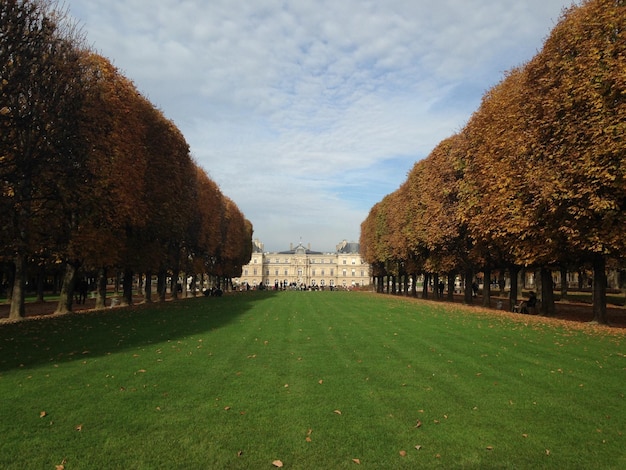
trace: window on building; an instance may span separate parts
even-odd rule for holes
[[[316,269],[312,269],[312,276],[316,276]]]
[[[257,274],[257,270],[255,267],[253,270],[253,275],[256,276]]]
[[[279,271],[277,268],[275,271],[275,276],[278,276],[279,275]]]
[[[343,277],[346,277],[347,275],[347,270],[345,269],[343,269]]]
[[[356,275],[356,270],[354,269],[352,269],[352,277],[355,277]]]
[[[270,275],[270,271],[268,268],[266,271],[266,275],[269,276]]]
[[[334,269],[331,268],[330,272],[330,276],[334,276]]]
[[[343,259],[343,264],[346,265],[347,264],[347,260],[345,259]]]
[[[286,268],[284,271],[284,275],[287,276],[288,276],[288,271]]]
[[[356,260],[354,258],[350,261],[352,261],[352,265],[355,265],[356,264]]]
[[[248,269],[244,269],[244,276],[248,276]]]

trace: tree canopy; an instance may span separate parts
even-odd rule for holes
[[[508,72],[502,81],[484,95],[481,105],[460,133],[440,143],[427,158],[417,163],[400,189],[377,204],[362,225],[363,254],[367,261],[382,263],[393,257],[396,237],[387,231],[397,230],[408,249],[406,259],[420,258],[420,272],[454,272],[469,263],[476,269],[519,267],[544,268],[591,266],[594,272],[594,314],[597,321],[606,323],[606,263],[621,263],[626,242],[623,229],[626,218],[625,154],[626,112],[626,2],[622,0],[589,0],[566,10],[536,56],[526,64]],[[399,218],[395,223],[383,223],[384,236],[373,236],[381,226],[377,221]],[[401,200],[392,205],[385,203],[397,198]]]
[[[20,318],[24,313],[24,283],[28,270],[38,266],[66,266],[67,292],[56,311],[71,311],[71,293],[78,268],[89,271],[121,270],[126,273],[159,271],[176,275],[184,259],[187,271],[235,277],[250,257],[252,244],[252,226],[232,200],[226,197],[191,157],[188,144],[179,129],[106,59],[85,47],[77,29],[55,3],[47,0],[17,0],[0,3],[0,206],[6,221],[0,233],[0,260],[13,270],[10,318]]]

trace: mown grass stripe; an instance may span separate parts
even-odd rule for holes
[[[357,457],[365,468],[589,468],[619,468],[626,464],[624,387],[626,366],[623,336],[598,334],[480,310],[352,292],[267,292],[187,301],[126,311],[118,310],[0,326],[0,434],[0,467],[5,468],[49,468],[65,460],[68,468],[269,468],[273,459],[281,459],[288,468],[352,468]]]

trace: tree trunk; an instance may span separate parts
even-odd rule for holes
[[[513,307],[517,304],[518,295],[519,295],[518,289],[519,283],[519,276],[521,271],[519,267],[515,266],[509,267],[510,281],[509,309],[509,311],[513,311]]]
[[[440,300],[439,289],[439,274],[434,272],[433,277],[433,288],[434,298]]]
[[[542,267],[540,271],[541,293],[541,313],[546,316],[551,317],[555,315],[554,290],[554,282],[552,276],[551,270]]]
[[[179,271],[175,268],[172,273],[171,282],[170,281],[171,297],[175,300],[179,298],[178,286],[179,287],[178,281],[179,277]]]
[[[422,299],[428,299],[428,288],[430,280],[430,274],[428,273],[424,273],[423,276],[423,280]]]
[[[466,269],[464,275],[464,280],[463,278],[464,286],[464,303],[470,305],[473,303],[473,292],[472,287],[473,271],[470,269]]]
[[[45,272],[45,267],[42,263],[39,267],[37,277],[37,296],[36,300],[38,303],[42,303],[45,301],[44,296]]]
[[[487,267],[483,271],[483,291],[482,306],[490,309],[491,303],[491,268]]]
[[[96,292],[95,309],[102,309],[106,308],[106,289],[107,283],[106,272],[106,268],[102,267],[98,269],[96,284]]]
[[[454,300],[455,281],[456,277],[455,273],[452,272],[447,274],[447,300],[451,302],[455,301]]]
[[[498,276],[499,295],[504,297],[505,293],[506,283],[505,271],[504,269],[500,269]]]
[[[601,255],[596,255],[593,260],[593,307],[594,321],[601,324],[608,324],[608,318],[606,292],[607,285],[606,266],[606,259]]]
[[[76,266],[72,263],[66,263],[66,268],[59,296],[59,300],[54,314],[64,314],[72,312],[73,304],[75,282],[77,270]]]
[[[165,269],[160,269],[157,276],[157,283],[158,297],[160,302],[164,302],[165,301],[166,293],[166,279],[167,273]]]
[[[10,320],[18,320],[24,318],[25,312],[25,307],[24,303],[25,297],[26,257],[18,253],[14,260],[14,272],[9,317]]]
[[[146,303],[152,303],[152,272],[153,271],[149,270],[146,272],[145,287],[144,285],[145,289],[144,299]]]
[[[120,305],[130,306],[133,305],[133,271],[127,268],[124,271],[124,275],[122,284],[123,290],[122,299]]]

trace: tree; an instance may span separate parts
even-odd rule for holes
[[[55,224],[65,232],[70,223],[78,173],[84,168],[81,153],[75,151],[73,136],[81,90],[76,66],[78,55],[76,45],[80,41],[71,26],[64,22],[64,13],[54,9],[52,3],[44,0],[0,2],[0,156],[0,179],[2,186],[1,208],[6,215],[2,237],[6,255],[12,258],[15,268],[13,291],[11,299],[10,318],[21,318],[24,313],[24,287],[27,258],[45,246],[56,246],[56,240],[51,237],[50,224]]]
[[[623,136],[626,131],[626,75],[626,3],[622,0],[591,0],[567,11],[550,35],[541,51],[527,66],[528,80],[527,86],[535,91],[530,105],[535,118],[536,140],[539,151],[535,154],[546,171],[543,179],[546,231],[558,234],[558,239],[563,240],[568,251],[581,261],[591,263],[594,271],[594,319],[601,323],[606,323],[606,259],[621,257],[626,245],[623,229],[626,218],[625,146]]]

